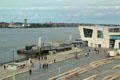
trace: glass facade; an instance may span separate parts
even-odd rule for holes
[[[97,37],[99,38],[103,38],[103,31],[98,30],[97,33]]]
[[[110,40],[110,48],[114,48],[115,42],[115,40],[111,39]]]
[[[91,38],[92,36],[93,30],[91,29],[83,28],[84,33],[84,37],[86,37]]]
[[[119,40],[120,40],[120,35],[110,35],[110,39]]]
[[[120,35],[110,35],[110,48],[114,48],[115,44],[115,40],[120,40]]]

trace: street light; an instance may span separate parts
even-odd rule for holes
[[[14,61],[14,48],[13,50],[13,63]]]
[[[38,44],[39,54],[41,52],[42,44],[42,38],[40,36],[38,40]]]
[[[56,80],[60,80],[60,76],[61,68],[59,66],[58,71],[58,79]]]
[[[15,62],[14,57],[14,52],[15,50],[13,48],[13,64]],[[12,80],[15,80],[15,72],[13,72],[13,75]]]
[[[75,55],[75,59],[78,59],[78,55],[77,50],[79,48],[75,47],[75,51],[76,51]]]

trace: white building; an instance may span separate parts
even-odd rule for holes
[[[120,27],[114,27],[100,26],[79,26],[80,33],[81,37],[81,39],[87,42],[89,47],[95,47],[110,48],[114,48],[118,49],[119,48],[120,50]]]

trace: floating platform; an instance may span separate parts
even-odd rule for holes
[[[27,45],[26,44],[25,49],[21,49],[17,50],[17,53],[20,54],[31,54],[36,55],[40,54],[49,53],[49,51],[57,51],[55,52],[66,51],[71,50],[73,46],[76,47],[82,47],[86,46],[86,43],[83,41],[77,41],[69,43],[59,42],[53,42],[51,43],[50,41],[49,45],[43,45],[40,49],[39,46],[34,45],[36,44]],[[53,45],[50,45],[51,44]]]
[[[33,50],[29,50],[21,49],[16,51],[18,52],[16,53],[21,54],[39,54],[40,52],[40,50],[39,49]]]
[[[49,46],[45,46],[40,49],[31,49],[25,50],[27,49],[21,49],[17,50],[17,53],[20,54],[28,54],[32,55],[30,54],[37,55],[46,53],[50,53],[48,52],[51,51],[55,50],[56,52],[63,51],[71,50],[73,48],[70,46],[63,46],[57,47]]]

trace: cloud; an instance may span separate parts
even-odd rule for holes
[[[60,7],[26,7],[20,8],[18,7],[14,8],[10,7],[12,8],[4,7],[0,7],[0,10],[43,10],[54,9],[58,9]]]
[[[56,0],[60,2],[64,0]]]
[[[61,9],[61,8],[65,9],[69,9],[76,8],[77,10],[78,7],[66,5],[65,6],[59,7],[53,7],[55,6],[51,7],[0,7],[0,10],[27,10],[25,11],[30,10],[48,10]]]
[[[120,6],[100,6],[96,8],[105,9],[120,9]]]
[[[112,0],[112,2],[120,3],[120,0]]]

